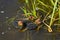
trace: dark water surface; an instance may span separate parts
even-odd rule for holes
[[[17,31],[16,29],[15,31],[15,28],[11,26],[8,26],[5,24],[4,23],[7,19],[16,15],[17,14],[17,10],[20,5],[17,4],[17,1],[19,0],[0,0],[0,40],[25,40],[29,39],[29,35],[30,36],[30,40],[60,40],[60,33],[49,33],[43,29],[42,28],[39,32],[31,31],[29,33],[25,32],[21,32],[23,33]],[[10,31],[9,32],[9,30],[10,30]]]

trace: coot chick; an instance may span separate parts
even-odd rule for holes
[[[13,25],[15,28],[22,29],[23,24],[22,21],[16,20],[13,22]]]
[[[34,23],[31,22],[27,24],[26,28],[28,28],[28,30],[35,30],[37,27],[38,26]]]
[[[14,27],[19,29],[20,32],[23,32],[27,30],[35,30],[37,27],[38,26],[34,23],[28,20],[20,20],[18,21],[14,21],[13,23]]]

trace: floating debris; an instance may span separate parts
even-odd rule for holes
[[[10,17],[5,17],[7,19]]]
[[[10,26],[9,28],[8,26],[8,30],[11,30]]]
[[[0,33],[3,35],[6,33],[4,32]]]
[[[4,13],[4,11],[0,11],[2,13]]]

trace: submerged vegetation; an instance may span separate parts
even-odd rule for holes
[[[56,27],[56,29],[58,30],[59,27],[60,27],[60,0],[18,0],[18,3],[21,3],[22,2],[23,3],[23,7],[20,6],[20,10],[22,10],[23,13],[23,12],[25,17],[28,18],[28,20],[30,20],[31,21],[31,19],[34,19],[32,20],[34,24],[35,23],[36,24],[35,20],[39,19],[40,21],[39,20],[40,23],[38,27],[37,30],[39,30],[40,29],[40,27],[43,27],[44,29],[47,29],[49,32],[53,32],[53,30],[54,28],[53,27]],[[12,23],[15,20],[16,17],[12,18],[11,19],[7,20],[7,23],[9,23],[9,24]],[[22,1],[23,1],[23,2]],[[10,21],[9,20],[10,20]],[[9,22],[8,22],[9,21]],[[60,30],[60,29],[59,30]]]

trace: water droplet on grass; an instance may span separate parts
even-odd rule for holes
[[[10,26],[9,28],[8,26],[8,30],[11,30]]]
[[[38,6],[37,8],[36,6],[36,10],[39,10]]]

